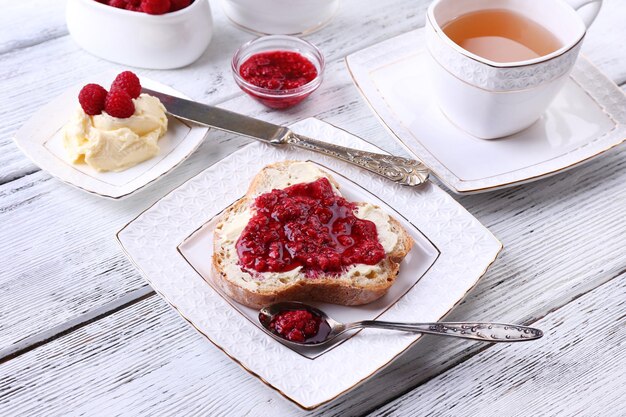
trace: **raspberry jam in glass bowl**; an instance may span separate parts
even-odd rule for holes
[[[318,88],[322,81],[322,76],[324,68],[324,59],[320,51],[312,44],[296,37],[279,35],[263,37],[250,41],[238,49],[233,57],[231,66],[235,81],[242,90],[263,104],[274,109],[285,109],[297,105]]]

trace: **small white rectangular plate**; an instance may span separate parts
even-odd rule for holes
[[[423,29],[419,29],[382,42],[348,56],[346,62],[356,86],[382,122],[405,149],[426,164],[436,176],[452,190],[458,193],[483,192],[520,184],[558,173],[590,159],[623,142],[626,138],[626,96],[616,85],[583,57],[579,59],[564,87],[544,115],[528,129],[513,135],[495,140],[478,139],[454,126],[439,109],[429,79],[429,54],[426,48]]]
[[[87,82],[83,82],[67,89],[62,94],[40,109],[19,129],[14,138],[18,147],[38,166],[60,180],[83,190],[106,198],[121,199],[162,177],[186,159],[200,144],[208,132],[208,128],[197,125],[168,116],[168,131],[158,142],[160,151],[158,155],[135,166],[120,172],[99,172],[85,164],[73,164],[68,161],[63,144],[63,127],[79,105],[77,97],[80,90]],[[184,98],[188,98],[172,88],[140,76],[141,86]],[[115,77],[116,73],[106,73],[90,77],[89,83],[98,83],[107,89]]]
[[[359,307],[332,307],[332,314],[342,319],[378,317],[382,320],[415,322],[440,320],[465,296],[496,258],[503,245],[470,214],[444,191],[430,182],[419,188],[404,187],[336,159],[294,148],[253,143],[228,156],[171,192],[118,232],[117,237],[124,251],[154,289],[200,332],[244,368],[302,408],[312,409],[343,394],[386,366],[419,339],[419,335],[366,329],[330,349],[304,355],[285,346],[266,334],[257,326],[255,313],[222,296],[205,279],[210,273],[212,219],[245,193],[252,178],[266,165],[283,160],[311,160],[334,172],[348,198],[381,205],[404,224],[418,242],[401,268],[398,282],[381,302]],[[316,119],[308,119],[293,125],[293,131],[313,137],[321,137],[341,145],[377,152],[381,150],[346,132]]]

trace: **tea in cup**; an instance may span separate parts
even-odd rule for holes
[[[590,5],[582,10],[588,14],[580,15],[568,4],[561,0],[435,0],[428,9],[427,22],[427,46],[431,56],[432,74],[436,96],[442,111],[459,128],[479,138],[490,139],[502,137],[521,131],[534,123],[545,111],[565,82],[576,61],[587,29],[599,11],[602,0],[579,0],[577,6]]]

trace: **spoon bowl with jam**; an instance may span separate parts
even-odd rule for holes
[[[259,313],[259,320],[263,327],[271,336],[288,344],[300,346],[319,346],[330,342],[343,333],[353,330],[365,328],[371,328],[401,331],[469,339],[487,342],[515,342],[535,340],[543,337],[543,332],[535,328],[511,324],[475,322],[446,322],[424,323],[408,323],[367,320],[349,323],[341,323],[333,319],[321,310],[304,303],[296,302],[281,302],[262,308]]]

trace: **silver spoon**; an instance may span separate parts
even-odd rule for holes
[[[541,330],[529,327],[509,324],[464,322],[410,323],[391,322],[368,320],[350,323],[340,323],[332,319],[322,311],[309,305],[298,302],[281,302],[262,308],[259,313],[259,320],[266,332],[285,343],[300,346],[318,346],[329,342],[347,331],[362,328],[373,328],[432,334],[436,335],[478,340],[488,342],[512,342],[527,341],[541,338],[544,334]],[[319,319],[319,327],[316,334],[302,341],[289,340],[278,332],[272,324],[277,315],[286,312],[296,310],[306,310]]]

